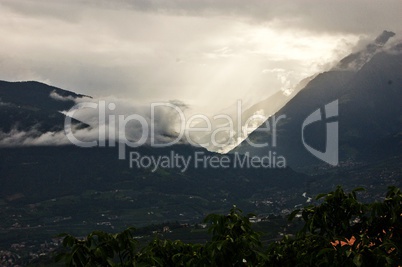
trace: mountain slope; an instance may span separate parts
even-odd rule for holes
[[[0,81],[0,132],[7,133],[12,130],[23,131],[28,131],[34,129],[39,132],[56,131],[62,130],[65,116],[59,111],[67,110],[75,104],[74,99],[80,98],[85,96],[33,81],[27,82],[12,82]]]
[[[279,155],[285,156],[289,165],[297,168],[321,162],[307,151],[302,141],[302,126],[305,119],[316,110],[333,101],[338,100],[339,122],[339,136],[340,160],[345,161],[349,159],[362,160],[378,159],[384,156],[390,156],[401,153],[400,134],[402,130],[402,53],[395,51],[388,52],[380,52],[376,54],[356,72],[348,70],[333,70],[319,75],[315,78],[277,113],[276,117],[286,114],[286,118],[280,121],[277,128],[277,147],[254,148],[245,141],[233,151],[244,153],[249,152],[255,155],[264,155],[273,150]],[[322,152],[325,152],[326,134],[325,121],[312,123],[304,129],[304,139],[308,145]],[[255,143],[262,143],[272,139],[273,133],[269,131],[252,133],[248,138]]]
[[[246,165],[242,167],[215,167],[208,163],[208,159],[219,160],[223,158],[233,163],[237,156],[215,154],[203,148],[186,145],[177,145],[164,148],[153,148],[145,145],[137,148],[126,147],[127,160],[119,160],[119,145],[108,143],[108,147],[81,148],[73,145],[41,146],[18,145],[14,147],[7,145],[0,148],[0,215],[3,219],[0,223],[1,236],[0,244],[14,241],[19,233],[16,224],[22,225],[22,229],[40,235],[52,235],[54,230],[61,231],[87,231],[104,224],[106,220],[114,227],[121,229],[128,225],[146,225],[168,221],[182,220],[199,222],[206,213],[226,210],[234,204],[241,205],[246,211],[279,212],[283,209],[305,200],[300,193],[294,193],[288,198],[269,205],[257,206],[269,197],[280,199],[279,195],[304,189],[309,176],[298,173],[289,168],[254,168]],[[62,129],[64,121],[64,115],[58,112],[70,107],[80,95],[38,83],[13,83],[1,82],[1,95],[5,113],[0,114],[2,130],[14,127],[21,131],[31,131],[34,127],[38,132]],[[185,172],[178,165],[175,155],[192,160]],[[171,160],[168,166],[155,168],[150,162],[163,158]],[[130,166],[129,152],[137,153],[144,166],[138,166],[136,162]],[[19,220],[13,217],[16,213],[20,215]],[[197,154],[202,160],[196,161]]]

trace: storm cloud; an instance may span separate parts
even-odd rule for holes
[[[301,80],[320,71],[329,69],[341,58],[353,51],[356,46],[363,47],[384,30],[390,30],[401,36],[400,16],[402,9],[402,1],[309,1],[262,1],[256,0],[182,1],[100,1],[0,0],[0,79],[12,81],[21,80],[37,80],[70,90],[100,98],[111,95],[122,98],[129,98],[144,102],[178,99],[186,103],[196,110],[213,113],[232,105],[238,98],[251,105],[279,90],[286,91],[292,88]]]

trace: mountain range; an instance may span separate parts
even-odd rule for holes
[[[1,113],[0,120],[0,129],[3,133],[7,133],[11,131],[30,131],[34,130],[40,133],[44,133],[50,131],[61,131],[64,127],[64,115],[59,111],[67,110],[75,104],[74,99],[85,97],[82,95],[78,94],[58,88],[34,81],[28,82],[14,82],[0,81],[0,109]],[[79,122],[74,120],[75,123],[79,124]]]
[[[366,50],[355,53],[345,58],[332,70],[319,74],[313,79],[295,96],[273,115],[277,118],[282,117],[278,122],[276,132],[264,130],[265,124],[261,125],[259,130],[252,133],[237,147],[231,152],[248,153],[261,156],[270,151],[284,156],[292,167],[299,168],[324,163],[307,150],[307,145],[322,153],[326,151],[326,138],[327,132],[326,125],[332,121],[337,123],[337,131],[339,143],[339,162],[345,162],[349,160],[360,161],[377,160],[402,154],[402,136],[402,63],[401,44],[395,45],[387,51],[378,51],[378,47],[384,44],[394,34],[386,31],[371,44],[367,45]],[[336,100],[337,114],[332,118],[325,118],[324,106]],[[272,140],[274,133],[276,137],[276,145],[262,148],[253,147],[248,142],[260,144]],[[320,120],[302,127],[305,120],[318,109]]]
[[[245,110],[242,114],[242,120],[262,109],[266,115],[274,114],[267,120],[271,127],[264,123],[245,140],[228,154],[213,153],[204,148],[183,144],[160,148],[145,146],[127,149],[127,160],[118,160],[118,143],[108,143],[108,147],[81,148],[68,143],[49,145],[31,142],[17,143],[24,138],[37,139],[47,133],[49,138],[63,131],[66,111],[88,96],[75,93],[34,81],[26,82],[12,82],[0,81],[0,194],[0,213],[3,219],[0,223],[0,245],[9,244],[17,239],[48,238],[58,232],[65,231],[80,235],[96,228],[121,229],[129,225],[144,225],[169,221],[199,222],[207,213],[227,211],[234,203],[249,213],[285,215],[296,205],[301,205],[311,200],[310,196],[330,189],[340,183],[346,187],[365,186],[373,190],[383,192],[383,187],[389,184],[400,186],[402,177],[402,43],[384,50],[384,46],[394,33],[385,31],[362,51],[351,54],[330,70],[305,79],[289,97],[279,92]],[[286,166],[270,166],[265,168],[196,166],[196,153],[206,158],[233,162],[250,160],[254,155],[267,160],[282,157],[286,160]],[[172,158],[176,154],[191,159],[191,163],[186,170],[169,166],[155,169],[151,166],[144,168],[131,163],[129,153],[137,153],[144,158]],[[311,154],[312,149],[325,154],[329,136],[334,133],[336,129],[339,152],[336,167]],[[75,129],[91,129],[91,125],[74,119]],[[247,142],[268,143],[269,147],[255,148]],[[274,131],[272,123],[273,117],[280,118]],[[308,124],[304,123],[312,114],[317,117]],[[332,123],[336,123],[336,128],[327,127]],[[273,147],[274,134],[277,142]]]
[[[127,160],[118,160],[119,146],[83,148],[63,142],[59,144],[36,143],[32,142],[45,136],[50,139],[56,134],[62,132],[66,115],[61,111],[69,109],[85,96],[36,82],[0,82],[1,101],[0,126],[0,213],[3,219],[0,225],[1,234],[0,245],[12,243],[22,231],[26,238],[34,239],[47,238],[55,231],[69,231],[80,233],[98,227],[102,223],[109,222],[101,227],[121,229],[129,225],[138,226],[177,220],[188,222],[199,222],[208,212],[228,210],[233,204],[241,205],[246,211],[254,211],[260,202],[264,201],[266,197],[273,198],[286,191],[302,188],[310,178],[287,167],[281,168],[216,168],[209,166],[196,166],[195,153],[201,157],[218,159],[224,157],[234,163],[237,156],[216,154],[203,148],[183,144],[162,148],[143,146],[135,148],[127,147]],[[129,153],[137,153],[144,158],[172,158],[176,155],[185,158],[191,158],[191,163],[185,171],[177,166],[171,166],[163,168],[143,167],[134,164],[130,167]],[[287,203],[281,201],[258,209],[262,212],[277,212],[285,207]],[[288,200],[291,206],[305,200],[299,193]],[[91,126],[76,120],[77,126],[85,129]],[[242,161],[241,155],[237,160]]]

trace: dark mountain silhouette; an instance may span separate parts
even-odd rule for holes
[[[337,68],[318,75],[302,90],[280,110],[274,116],[286,115],[286,119],[280,120],[276,130],[277,138],[277,147],[254,148],[245,141],[233,151],[244,153],[248,152],[253,155],[264,155],[273,150],[279,155],[284,155],[290,166],[301,167],[321,162],[307,151],[302,141],[302,126],[305,119],[317,109],[321,109],[330,102],[337,100],[339,104],[338,108],[339,116],[331,121],[339,120],[339,136],[340,160],[344,161],[349,159],[362,160],[374,160],[401,154],[402,113],[402,55],[399,51],[401,45],[397,45],[387,52],[383,51],[370,55],[370,59],[357,70]],[[304,139],[308,145],[322,152],[325,152],[326,134],[326,120],[310,124],[304,130]],[[248,138],[254,143],[263,143],[272,140],[272,130],[263,132],[253,132]],[[393,33],[385,32],[374,42],[380,47]],[[361,62],[359,56],[353,59]],[[370,44],[366,50],[372,51]]]
[[[33,81],[25,82],[12,82],[0,81],[0,131],[4,132],[8,132],[13,129],[20,131],[26,131],[34,129],[40,132],[55,131],[63,130],[64,116],[60,111],[67,110],[75,104],[74,99],[84,97],[84,95],[74,93],[41,83]],[[72,120],[76,123],[79,121]]]

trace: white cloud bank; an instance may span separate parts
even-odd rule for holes
[[[176,140],[175,144],[184,142],[182,138],[178,137],[181,130],[180,114],[173,107],[177,107],[184,114],[188,108],[184,103],[177,101],[161,102],[152,109],[151,106],[128,99],[122,99],[114,97],[108,97],[100,99],[63,97],[52,91],[48,97],[61,101],[74,100],[77,104],[69,110],[60,112],[84,123],[87,127],[81,125],[64,123],[64,130],[43,132],[39,131],[37,127],[33,126],[30,130],[20,131],[15,127],[8,132],[4,132],[0,131],[0,147],[31,146],[48,146],[67,145],[83,143],[97,142],[96,146],[102,146],[109,145],[109,141],[116,143],[139,142],[144,135],[144,143],[149,145],[152,139],[156,145],[169,142]],[[66,134],[70,132],[72,133],[69,138]],[[80,143],[74,143],[75,138]],[[130,119],[132,115],[136,116]]]

